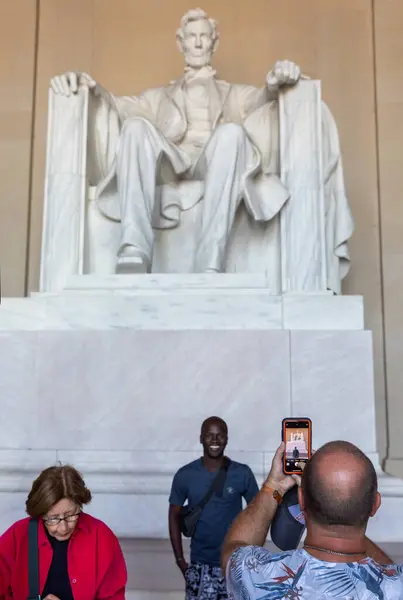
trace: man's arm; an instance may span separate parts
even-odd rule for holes
[[[255,498],[235,520],[225,539],[222,551],[222,565],[223,571],[225,574],[228,562],[232,555],[239,547],[246,546],[263,546],[266,540],[270,525],[273,519],[278,506],[277,502],[269,491],[263,488]]]
[[[270,472],[261,490],[252,502],[247,506],[245,510],[238,515],[226,536],[223,546],[222,553],[222,567],[225,574],[227,565],[231,556],[239,547],[246,546],[263,546],[265,542],[270,526],[278,506],[277,500],[273,496],[273,491],[277,491],[282,496],[295,485],[299,478],[295,476],[285,476],[282,470],[282,457],[285,447],[283,442],[275,453]]]
[[[185,470],[181,469],[174,475],[169,500],[169,508],[168,519],[170,539],[176,563],[184,577],[188,564],[184,557],[183,552],[182,537],[180,525],[180,511],[188,496],[188,481]]]
[[[170,539],[173,551],[175,557],[176,563],[184,575],[186,570],[188,566],[187,562],[184,557],[183,552],[182,536],[180,526],[180,512],[181,506],[170,504],[169,509],[169,514],[168,518],[169,522],[169,531]]]
[[[393,564],[393,562],[388,555],[381,550],[378,546],[367,537],[365,539],[365,546],[367,554],[372,559],[380,564]]]

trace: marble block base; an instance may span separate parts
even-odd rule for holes
[[[171,275],[120,275],[100,276],[88,275],[71,277],[65,290],[58,293],[40,293],[24,299],[4,298],[0,307],[0,330],[49,330],[84,329],[99,330],[121,328],[148,330],[235,330],[239,329],[260,330],[364,330],[363,298],[359,296],[336,296],[326,292],[316,293],[272,295],[264,274],[203,274]]]
[[[380,489],[386,498],[379,514],[371,525],[374,539],[386,541],[403,540],[403,526],[399,517],[403,491],[402,482],[382,474],[376,452],[371,333],[366,331],[228,330],[139,330],[126,328],[112,330],[0,331],[0,388],[4,426],[0,443],[0,531],[22,515],[25,497],[33,479],[41,469],[58,461],[75,464],[83,472],[95,498],[89,510],[108,522],[120,537],[167,538],[168,495],[173,475],[179,467],[200,455],[199,434],[201,421],[212,414],[221,415],[229,425],[229,456],[250,465],[260,482],[268,471],[272,456],[280,441],[282,419],[287,416],[309,416],[313,422],[313,442],[316,447],[331,439],[347,439],[359,445],[373,461],[380,473]]]

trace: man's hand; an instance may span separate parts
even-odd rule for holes
[[[301,76],[301,71],[299,66],[293,62],[288,60],[281,61],[277,61],[269,73],[267,77],[267,82],[269,87],[275,89],[285,85],[290,86],[295,85],[299,80]]]
[[[269,474],[264,484],[275,490],[277,490],[282,496],[290,489],[296,485],[301,485],[301,477],[298,475],[285,475],[283,471],[283,455],[285,451],[285,444],[283,441],[276,451]],[[295,463],[303,470],[305,465],[302,463]]]
[[[188,564],[187,562],[184,558],[180,558],[182,559],[177,560],[177,564],[182,573],[184,578],[186,579],[186,572],[188,568]]]
[[[50,83],[52,89],[54,93],[68,97],[78,92],[79,87],[83,86],[87,86],[89,90],[93,90],[97,85],[94,79],[89,75],[85,73],[67,72],[67,73],[53,77]]]

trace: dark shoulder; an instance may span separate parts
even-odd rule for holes
[[[199,458],[183,466],[177,471],[175,476],[180,476],[178,477],[189,475],[195,472],[196,471],[200,470],[201,466],[201,462],[200,458]]]
[[[230,459],[230,467],[229,467],[232,471],[238,473],[236,474],[250,475],[252,472],[251,468],[246,464],[235,461]]]

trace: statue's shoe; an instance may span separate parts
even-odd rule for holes
[[[149,261],[144,254],[133,247],[128,246],[123,249],[118,257],[116,267],[116,274],[136,274],[147,273],[149,269]]]

